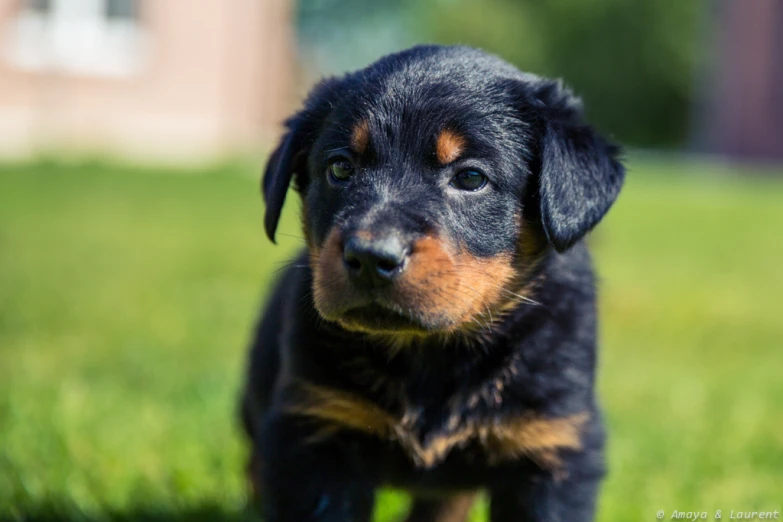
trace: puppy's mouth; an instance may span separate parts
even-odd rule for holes
[[[341,314],[337,321],[341,326],[349,330],[368,333],[387,334],[399,334],[403,333],[416,334],[425,334],[431,330],[431,326],[425,325],[423,321],[411,313],[405,313],[401,310],[384,306],[378,303],[369,303],[369,304],[352,308],[347,310]]]

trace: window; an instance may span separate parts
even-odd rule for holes
[[[24,0],[23,8],[11,25],[8,38],[4,44],[5,58],[18,68],[34,71],[52,70],[73,74],[122,77],[136,74],[148,60],[149,37],[138,22],[139,0]]]
[[[49,11],[51,7],[51,0],[27,0],[27,9],[36,12],[45,13]]]
[[[106,0],[105,9],[106,17],[111,20],[136,20],[136,2],[133,0]]]

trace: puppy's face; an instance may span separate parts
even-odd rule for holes
[[[527,161],[531,144],[524,139],[524,127],[515,119],[514,109],[486,92],[472,92],[453,80],[413,86],[400,82],[397,91],[366,94],[367,88],[341,101],[312,147],[309,159],[309,182],[305,191],[306,229],[310,243],[315,305],[322,316],[349,329],[384,332],[402,330],[414,332],[448,331],[488,322],[502,305],[513,300],[518,276],[532,259],[533,252],[521,252],[523,244],[531,250],[537,239],[533,230],[522,231],[522,197],[529,172]]]
[[[429,334],[481,328],[523,300],[533,264],[550,245],[563,252],[598,221],[616,195],[622,175],[611,147],[580,123],[571,96],[556,85],[519,73],[503,62],[475,51],[456,48],[420,48],[387,58],[361,72],[322,84],[310,97],[304,110],[288,122],[291,131],[271,161],[264,181],[268,203],[267,230],[273,234],[285,190],[293,174],[304,201],[304,229],[310,251],[315,306],[321,316],[350,330],[392,334]]]

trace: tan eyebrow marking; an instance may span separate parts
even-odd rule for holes
[[[350,146],[353,152],[357,154],[361,154],[364,153],[369,143],[370,135],[369,123],[367,119],[362,119],[357,122],[352,129]]]
[[[467,143],[464,137],[449,129],[446,129],[441,132],[436,141],[436,156],[438,161],[443,165],[449,164],[457,159],[464,150]]]

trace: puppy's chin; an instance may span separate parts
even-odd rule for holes
[[[451,332],[459,326],[448,318],[439,316],[431,313],[421,314],[411,308],[406,311],[396,306],[384,306],[373,302],[353,307],[338,313],[331,313],[324,310],[318,310],[322,317],[338,324],[343,328],[349,331],[371,334],[395,336],[416,336],[420,337]]]

